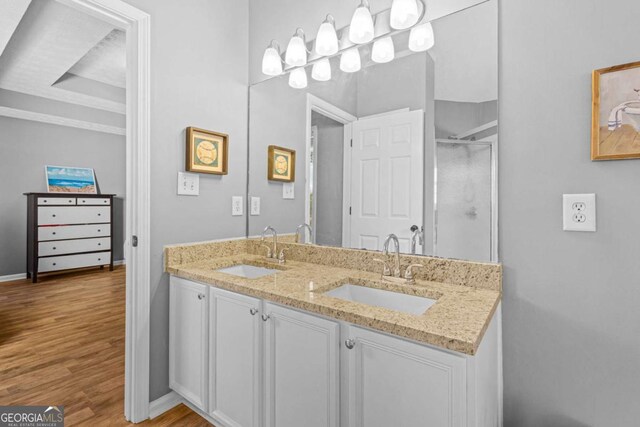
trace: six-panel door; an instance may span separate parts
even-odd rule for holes
[[[209,414],[229,426],[260,427],[261,365],[261,335],[260,300],[246,296],[210,287],[209,320]]]
[[[265,418],[267,427],[338,427],[339,420],[339,323],[264,302],[265,342]]]

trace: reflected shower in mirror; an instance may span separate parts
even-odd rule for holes
[[[484,261],[497,261],[496,231],[497,89],[497,0],[489,0],[431,21],[436,44],[425,53],[409,50],[410,30],[392,33],[394,60],[383,63],[372,61],[372,44],[295,69],[306,74],[306,87],[300,88],[301,75],[296,75],[292,85],[289,72],[252,85],[250,89],[249,197],[261,197],[261,215],[249,216],[248,234],[255,237],[269,224],[281,234],[295,233],[300,224],[310,224],[311,230],[300,228],[301,241],[324,245],[380,251],[387,236],[394,233],[398,238],[401,252]],[[285,183],[267,179],[269,145],[295,150],[295,182]],[[355,53],[360,57],[360,68],[353,66]]]

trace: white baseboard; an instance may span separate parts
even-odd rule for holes
[[[198,408],[186,399],[183,399],[181,403],[182,403],[188,407],[208,422],[214,426],[227,427],[221,420],[215,419],[213,418],[208,414],[204,412]]]
[[[171,391],[163,396],[149,403],[149,418],[152,419],[157,417],[170,410],[183,402],[183,400],[175,391]]]
[[[26,273],[21,273],[17,274],[0,276],[0,282],[6,282],[20,280],[26,279]]]
[[[124,260],[118,260],[113,262],[114,266],[126,265],[126,260],[122,259]]]

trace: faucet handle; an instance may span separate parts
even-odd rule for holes
[[[414,274],[413,269],[417,268],[421,268],[425,267],[421,264],[411,264],[405,269],[404,278],[408,280],[413,280],[414,278]]]
[[[388,267],[387,262],[381,259],[376,259],[378,258],[372,260],[375,262],[378,262],[383,264],[383,269],[382,276],[390,276],[391,274],[391,272],[389,266]]]
[[[272,252],[271,247],[265,244],[261,244],[261,247],[265,247],[267,249],[267,253],[266,257],[268,258],[272,258]]]
[[[279,254],[278,256],[278,260],[280,263],[284,263],[285,261],[285,251],[286,251],[290,250],[288,248],[285,248],[281,249]]]

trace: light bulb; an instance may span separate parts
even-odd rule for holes
[[[331,67],[330,62],[328,58],[323,58],[314,64],[312,69],[312,73],[311,75],[314,80],[321,81],[327,81],[331,79]]]
[[[287,65],[294,66],[302,66],[306,65],[307,61],[307,55],[306,44],[304,38],[304,33],[301,29],[297,29],[295,34],[293,35],[288,44],[285,56],[285,61]]]
[[[316,38],[315,50],[318,55],[325,56],[333,55],[339,51],[338,39],[333,18],[331,15],[327,15],[327,17],[319,28]]]
[[[418,4],[417,0],[393,0],[390,15],[390,26],[394,29],[400,30],[409,28],[417,23],[420,16]]]
[[[360,6],[355,11],[352,18],[349,30],[349,38],[352,43],[359,44],[369,43],[374,38],[374,25],[367,1],[363,0]]]
[[[372,50],[372,55],[371,59],[377,63],[385,63],[389,62],[393,60],[395,55],[394,46],[392,38],[389,36],[375,41]]]
[[[361,60],[359,52],[358,47],[352,47],[342,53],[340,61],[340,69],[344,72],[350,73],[359,71],[361,68]]]
[[[298,89],[307,88],[307,77],[306,72],[304,68],[297,68],[290,72],[289,79],[289,85],[293,88]]]
[[[281,74],[283,70],[282,65],[282,60],[278,51],[277,44],[275,41],[272,41],[270,45],[266,49],[263,56],[262,63],[262,71],[265,75],[272,76],[276,76]]]
[[[434,32],[431,23],[426,23],[415,27],[411,29],[409,40],[409,49],[414,52],[421,52],[426,51],[430,49],[434,46],[435,42]]]

